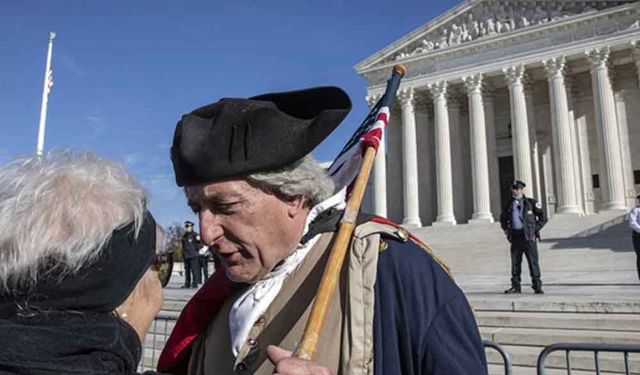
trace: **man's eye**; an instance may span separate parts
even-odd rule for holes
[[[235,207],[239,202],[232,202],[228,203],[217,203],[215,206],[215,210],[220,213],[227,214],[231,213],[233,212]]]

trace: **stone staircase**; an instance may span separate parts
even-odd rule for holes
[[[551,297],[535,302],[536,296],[524,297],[496,297],[470,296],[469,299],[474,309],[482,337],[496,342],[504,346],[511,358],[515,375],[535,375],[537,359],[544,346],[559,342],[591,343],[640,344],[640,301],[604,300],[578,300],[570,297],[562,298]],[[572,352],[571,356],[572,374],[595,374],[595,363],[593,354],[585,352]],[[622,354],[612,353],[600,353],[600,371],[604,374],[624,373],[624,364]],[[565,356],[564,352],[557,352],[550,355],[547,360],[547,374],[567,374]],[[486,350],[490,374],[503,375],[502,358],[494,350]],[[632,374],[640,374],[640,355],[630,354],[630,369]]]

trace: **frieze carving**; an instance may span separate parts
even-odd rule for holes
[[[561,20],[575,16],[629,3],[631,0],[621,1],[603,1],[538,2],[520,0],[516,1],[484,2],[459,15],[448,22],[430,31],[420,39],[409,45],[387,60],[398,60],[408,57],[459,45],[468,42],[486,37],[507,33],[524,28]],[[640,28],[640,21],[636,21],[627,27],[630,29]]]

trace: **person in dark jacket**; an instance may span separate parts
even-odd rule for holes
[[[135,374],[142,355],[142,342],[162,303],[162,289],[158,276],[157,252],[162,244],[161,231],[146,207],[147,198],[143,186],[119,165],[88,153],[76,153],[68,151],[18,159],[0,168],[0,288],[0,374]],[[25,228],[29,228],[31,235],[25,235]]]
[[[537,242],[540,238],[539,232],[547,222],[547,218],[539,202],[532,198],[525,197],[523,190],[526,186],[524,182],[517,180],[512,184],[512,199],[505,205],[500,218],[501,226],[511,245],[511,287],[505,291],[506,294],[521,293],[521,266],[523,253],[525,255],[529,268],[532,281],[532,287],[536,294],[543,294],[541,274],[538,257]]]
[[[196,288],[201,282],[201,276],[199,258],[199,250],[201,246],[200,236],[194,230],[194,223],[190,221],[185,221],[185,232],[182,237],[181,241],[182,243],[185,278],[185,283],[183,288]]]

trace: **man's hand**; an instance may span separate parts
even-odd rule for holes
[[[286,350],[270,344],[267,348],[267,355],[270,361],[275,365],[274,374],[285,375],[332,375],[331,371],[326,367],[321,366],[311,361],[291,357],[292,352]]]

